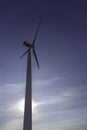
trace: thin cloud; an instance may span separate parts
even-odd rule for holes
[[[41,125],[41,123],[38,125],[33,125],[33,128],[36,130],[45,130],[43,129],[48,130],[54,130],[52,129],[59,130],[57,129],[61,130],[59,129],[64,130],[71,130],[69,129],[74,130],[72,129],[77,130],[82,130],[82,127],[84,127],[84,130],[86,130],[87,126],[86,121],[82,121],[84,120],[77,118],[79,119],[68,119],[61,121],[50,122],[52,123],[48,122],[50,123],[42,123]]]
[[[22,130],[23,128],[23,120],[21,119],[15,119],[11,121],[10,121],[2,127],[1,126],[0,130]]]
[[[50,121],[55,122],[57,119],[58,123],[60,119],[61,123],[63,120],[73,120],[77,118],[78,116],[78,118],[83,120],[84,121],[86,117],[85,112],[87,108],[87,106],[84,107],[85,103],[84,105],[84,102],[82,106],[82,101],[80,102],[78,102],[78,100],[81,96],[83,92],[84,93],[84,90],[81,94],[80,92],[79,95],[77,90],[76,92],[74,87],[72,92],[72,88],[71,90],[67,90],[62,92],[58,95],[54,97],[52,96],[53,97],[49,96],[50,97],[46,100],[41,101],[43,102],[38,102],[37,109],[38,110],[36,114],[33,117],[33,121],[34,123],[39,125],[40,124],[44,122],[46,123],[49,119],[49,122],[52,122]],[[84,113],[82,114],[78,114],[83,112],[80,111],[83,111],[84,109]]]
[[[84,119],[81,114],[79,116],[79,113],[82,113],[83,109],[81,111],[81,107],[78,105],[83,105],[81,104],[82,102],[84,107],[83,99],[84,98],[84,94],[86,98],[87,96],[86,92],[87,88],[86,86],[84,90],[81,86],[78,90],[78,86],[74,86],[69,88],[69,86],[68,85],[66,90],[61,90],[63,91],[57,94],[59,95],[51,96],[53,95],[48,95],[47,100],[46,98],[39,102],[39,100],[38,99],[37,105],[35,109],[36,109],[36,114],[35,112],[33,116],[34,130],[36,127],[36,130],[38,129],[38,130],[42,129],[43,130],[43,126],[45,130],[47,129],[48,130],[50,129],[51,130],[51,126],[52,122],[56,122],[56,124],[54,127],[54,123],[52,128],[64,130],[66,129],[66,130],[73,126],[74,121],[77,116],[83,123],[87,114],[84,114],[83,113]],[[8,121],[10,124],[11,120],[18,118],[17,117],[22,119],[23,114],[21,114],[19,113],[15,106],[17,103],[21,98],[19,98],[16,100],[15,101],[15,97],[11,100],[10,104],[7,105],[6,110],[5,108],[1,117],[0,115],[1,119],[4,114],[8,116],[9,117],[7,121],[3,120],[3,121],[5,125]],[[19,92],[24,89],[21,87],[25,84],[8,84],[4,87],[9,88],[9,91],[8,89],[2,92],[6,94],[6,91],[7,90],[7,92],[10,92],[10,94],[17,93],[19,96]],[[41,84],[47,85],[51,83],[54,83],[59,80],[58,76],[57,78],[53,78],[45,81],[44,79],[43,83],[41,80]],[[79,122],[77,118],[77,123],[75,127],[77,127]],[[72,125],[68,124],[69,120],[74,120],[70,122],[71,124]],[[7,124],[7,130],[10,129]],[[64,120],[68,121],[64,123]],[[4,128],[0,130],[5,130],[5,128]],[[34,125],[37,124],[38,126],[38,127]],[[57,126],[58,122],[60,122],[59,125],[58,124]],[[79,109],[78,111],[78,107],[80,107]],[[14,89],[15,87],[15,92],[14,90]],[[85,107],[84,111],[86,109]],[[64,126],[65,124],[66,128]],[[76,107],[77,104],[77,109]],[[34,83],[36,83],[35,81]],[[38,81],[37,83],[39,83]],[[16,92],[16,88],[17,90]],[[1,111],[1,107],[0,109]],[[85,111],[83,112],[85,113]],[[14,130],[14,128],[12,129]],[[10,96],[11,98],[11,95]],[[84,124],[85,126],[85,123]]]
[[[58,81],[59,80],[63,79],[63,77],[52,77],[54,78],[46,79],[42,80],[42,79],[35,81],[34,81],[33,85],[36,86],[40,87],[49,85],[50,84]]]
[[[21,115],[20,112],[15,109],[15,106],[14,108],[14,110],[12,106],[14,106],[16,105],[17,101],[19,101],[24,95],[24,91],[23,84],[7,84],[2,87],[0,87],[0,125],[1,127],[4,123],[4,125],[8,122],[9,122],[14,119],[18,117],[18,119]]]

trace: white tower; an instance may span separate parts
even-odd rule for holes
[[[19,58],[21,58],[26,54],[28,53],[27,66],[27,71],[26,80],[26,84],[25,99],[25,104],[24,115],[24,119],[23,130],[32,130],[32,78],[31,69],[32,71],[31,64],[31,51],[32,51],[38,67],[39,69],[39,64],[35,49],[35,43],[38,31],[42,20],[42,16],[41,18],[38,25],[35,35],[34,39],[32,43],[33,44],[31,44],[26,41],[23,42],[24,45],[28,47],[28,50]]]

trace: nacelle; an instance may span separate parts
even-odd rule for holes
[[[26,41],[24,41],[23,44],[24,45],[28,47],[32,45]]]
[[[24,45],[28,47],[29,47],[29,43],[26,41],[24,41],[23,44]]]

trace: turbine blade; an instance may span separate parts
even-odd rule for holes
[[[20,59],[25,55],[27,54],[29,50],[25,51],[25,52],[20,58]]]
[[[32,45],[36,44],[35,43],[35,42],[39,29],[42,19],[42,17],[41,15],[40,21],[39,21],[37,29],[35,35]]]
[[[38,59],[36,53],[35,48],[32,48],[33,52],[37,65],[38,69],[39,68],[39,64]]]

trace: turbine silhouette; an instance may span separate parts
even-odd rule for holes
[[[32,51],[37,64],[38,69],[39,68],[39,64],[38,59],[36,53],[35,47],[35,43],[39,29],[42,19],[42,17],[41,17],[39,22],[38,25],[34,38],[32,44],[28,43],[30,42],[24,41],[23,43],[27,48],[28,46],[28,48],[20,58],[21,58],[27,54],[28,54],[27,65],[27,71],[26,80],[26,84],[25,99],[25,104],[24,115],[23,130],[32,130],[32,83],[31,68],[31,51]]]

